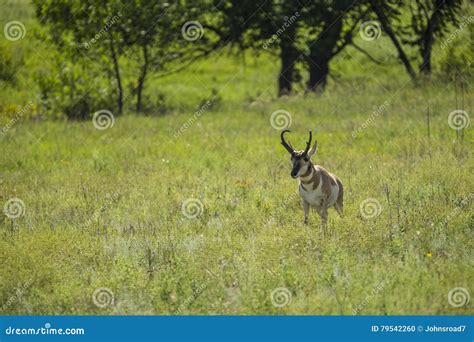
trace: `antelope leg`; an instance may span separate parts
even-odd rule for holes
[[[310,206],[309,203],[304,200],[303,199],[304,216],[304,223],[307,224],[308,224],[308,219],[310,210]]]

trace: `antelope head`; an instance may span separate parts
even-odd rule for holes
[[[318,144],[317,140],[310,151],[310,148],[312,140],[312,133],[309,129],[309,139],[304,150],[300,151],[296,151],[289,141],[286,141],[284,135],[285,133],[290,131],[286,129],[281,132],[281,143],[285,148],[291,155],[292,170],[290,174],[292,178],[298,178],[308,170],[308,167],[312,165],[310,158],[316,153]]]

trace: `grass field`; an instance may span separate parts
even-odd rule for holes
[[[17,124],[2,140],[2,201],[17,197],[24,202],[24,215],[14,219],[2,216],[0,249],[2,261],[0,291],[2,302],[7,303],[18,287],[22,293],[5,308],[6,313],[62,314],[226,314],[472,314],[471,305],[455,309],[447,301],[448,292],[455,287],[469,288],[474,279],[472,269],[472,136],[468,128],[462,141],[446,121],[455,104],[452,88],[430,87],[430,133],[428,137],[426,114],[427,90],[403,87],[396,93],[374,88],[367,99],[366,89],[337,88],[320,98],[287,98],[273,102],[257,101],[247,105],[210,107],[175,139],[175,132],[194,115],[191,111],[159,117],[136,117],[129,115],[117,118],[113,126],[103,131],[95,129],[91,121],[79,123],[46,122]],[[329,230],[324,234],[318,218],[313,212],[308,226],[303,225],[303,212],[296,193],[297,185],[289,176],[289,156],[279,144],[279,132],[270,125],[270,114],[280,108],[292,113],[292,142],[302,147],[309,127],[315,129],[321,147],[314,161],[339,175],[346,187],[344,219],[331,210]],[[101,287],[113,292],[114,302],[103,308],[93,304],[93,292]],[[359,205],[370,197],[380,202],[379,215],[365,219]],[[272,290],[285,287],[292,299],[283,307],[272,305]],[[197,199],[197,217],[191,219],[182,213],[182,204],[189,198]],[[386,103],[384,110],[353,138],[351,133],[372,116],[371,107]],[[366,111],[357,105],[366,104]]]
[[[363,56],[348,48],[333,65],[333,77],[325,94],[274,98],[278,63],[266,55],[246,62],[221,54],[200,62],[183,72],[160,79],[149,78],[146,96],[153,99],[162,93],[165,112],[149,106],[148,117],[128,113],[115,117],[113,125],[101,131],[91,121],[27,120],[28,115],[14,121],[7,115],[0,116],[2,127],[9,127],[0,137],[0,203],[5,215],[0,215],[0,314],[364,314],[474,314],[472,302],[464,302],[473,290],[473,145],[472,124],[458,131],[449,126],[448,115],[458,108],[472,114],[473,97],[468,78],[463,99],[451,80],[435,77],[413,86],[397,62],[389,43],[383,37],[378,44],[364,47],[387,57],[385,66],[372,64]],[[270,120],[274,111],[285,110],[284,119],[291,118],[291,142],[301,149],[311,128],[320,146],[314,161],[340,177],[345,186],[345,215],[341,218],[331,208],[328,229],[324,231],[315,212],[310,213],[310,224],[305,226],[296,181],[290,178],[290,158],[280,143],[278,122]],[[35,101],[37,88],[28,81],[28,75],[44,65],[38,62],[46,49],[22,40],[26,62],[13,89],[0,82],[2,108],[24,106]]]

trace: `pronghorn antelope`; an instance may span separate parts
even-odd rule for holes
[[[291,155],[292,170],[291,171],[291,177],[295,179],[299,178],[300,181],[299,192],[302,198],[304,213],[304,223],[307,225],[310,207],[314,207],[320,216],[325,227],[327,224],[328,214],[327,210],[333,206],[342,217],[343,211],[343,185],[339,178],[318,165],[314,165],[310,158],[316,153],[318,145],[317,140],[311,150],[312,133],[310,129],[309,134],[309,140],[304,151],[296,151],[293,147],[290,142],[285,140],[284,134],[290,130],[285,130],[281,132],[281,143]]]

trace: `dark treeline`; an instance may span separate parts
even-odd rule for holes
[[[390,40],[397,52],[400,64],[415,83],[421,74],[429,75],[432,71],[432,52],[435,41],[444,38],[452,27],[459,25],[462,20],[462,0],[324,0],[318,1],[300,0],[258,1],[252,0],[148,1],[132,0],[124,2],[113,0],[66,1],[58,0],[34,0],[38,19],[47,29],[43,37],[57,48],[55,60],[59,73],[53,81],[46,76],[38,79],[44,103],[48,104],[51,94],[61,88],[61,96],[70,99],[63,110],[69,118],[86,118],[94,107],[114,103],[119,114],[124,111],[124,103],[133,100],[135,112],[145,110],[144,90],[151,75],[157,77],[179,71],[215,51],[226,48],[231,53],[241,53],[246,50],[272,54],[280,60],[280,73],[278,79],[278,96],[292,94],[295,83],[306,80],[306,91],[319,93],[325,90],[331,71],[331,61],[349,45],[376,60],[355,41],[361,30],[371,39],[383,32]],[[103,77],[104,71],[113,91],[97,97],[90,89],[99,74]],[[93,65],[100,65],[100,70],[95,70]],[[416,49],[418,57],[412,56]]]

